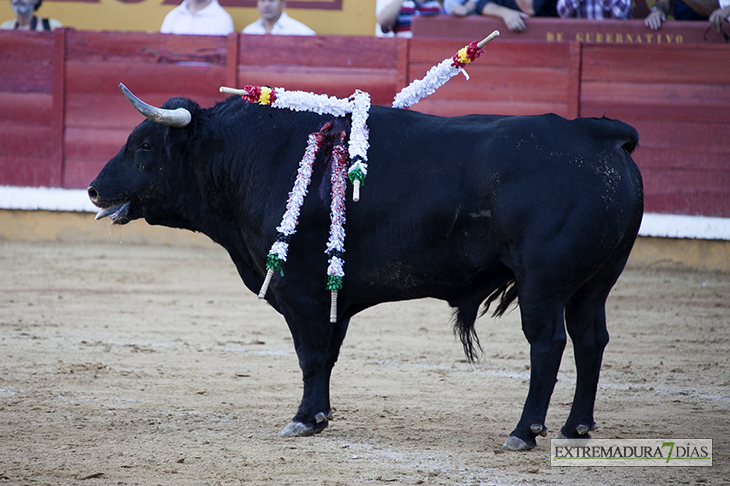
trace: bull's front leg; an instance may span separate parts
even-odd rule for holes
[[[299,319],[293,322],[287,319],[294,341],[295,347],[303,377],[303,396],[297,413],[292,420],[280,433],[284,436],[309,436],[320,432],[325,429],[332,418],[332,412],[329,396],[329,391],[331,372],[337,359],[340,347],[345,335],[349,320],[342,321],[335,324],[330,324],[325,313],[325,319],[315,321]]]

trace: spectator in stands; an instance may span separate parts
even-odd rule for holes
[[[723,33],[722,28],[722,24],[726,22],[730,21],[730,0],[719,0],[719,8],[712,12],[709,18],[710,23],[712,27],[720,33]]]
[[[247,26],[243,29],[243,34],[254,34],[261,35],[265,34],[282,35],[315,35],[315,32],[304,24],[288,16],[283,10],[285,6],[285,0],[258,0],[257,5],[260,17],[257,21]]]
[[[650,14],[645,18],[645,25],[654,30],[660,29],[662,24],[670,13],[674,16],[675,20],[708,20],[710,15],[720,6],[718,0],[658,0],[656,4],[652,7]]]
[[[502,19],[510,31],[517,32],[525,31],[527,27],[525,19],[535,16],[544,17],[557,17],[556,0],[451,0],[447,0],[446,9],[453,16],[465,16],[473,13]]]
[[[557,5],[557,11],[560,17],[565,18],[611,19],[632,19],[632,0],[558,0]]]
[[[217,0],[184,0],[183,3],[167,14],[160,29],[161,33],[176,34],[217,35],[227,35],[235,31],[232,17],[221,7]]]
[[[11,6],[16,15],[16,18],[4,22],[0,25],[0,29],[9,30],[47,31],[49,31],[63,26],[58,20],[50,18],[38,18],[34,14],[42,4],[42,0],[11,0]]]
[[[378,25],[380,27],[382,34],[408,38],[412,37],[411,26],[411,21],[414,16],[430,16],[439,15],[445,12],[442,5],[441,1],[433,0],[378,0],[376,7],[376,13]]]
[[[463,17],[471,15],[476,13],[477,0],[444,0],[444,8],[450,15],[458,17]]]

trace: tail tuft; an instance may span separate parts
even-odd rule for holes
[[[478,311],[478,307],[463,306],[455,309],[454,314],[454,331],[458,336],[463,346],[464,351],[467,358],[470,363],[478,362],[482,351],[479,339],[475,329],[475,323]]]
[[[458,336],[463,346],[465,354],[470,363],[474,363],[478,361],[482,351],[479,339],[475,329],[475,323],[479,307],[479,303],[474,304],[462,302],[457,304],[451,304],[455,307],[454,316],[454,331]],[[493,317],[498,317],[503,315],[508,309],[510,305],[517,297],[517,292],[514,278],[509,278],[491,292],[484,303],[483,311],[479,314],[480,317],[487,313],[492,303],[499,299],[499,303],[493,314]]]

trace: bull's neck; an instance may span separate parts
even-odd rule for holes
[[[266,255],[276,236],[276,228],[280,223],[286,207],[287,198],[297,173],[298,167],[307,146],[308,135],[319,130],[329,119],[312,113],[299,113],[260,105],[241,105],[239,100],[229,100],[222,111],[208,126],[208,132],[202,138],[207,141],[196,158],[193,174],[197,188],[199,208],[191,208],[195,230],[203,232],[228,250],[244,280],[248,280],[241,266],[249,268],[256,274],[265,272]],[[231,128],[232,119],[238,130]],[[313,183],[318,181],[316,174]]]

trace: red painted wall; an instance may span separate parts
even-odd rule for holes
[[[455,52],[473,38],[448,38],[380,39],[365,37],[261,37],[236,34],[227,37],[60,30],[50,33],[0,32],[0,185],[85,188],[109,158],[119,150],[132,128],[143,119],[122,96],[117,86],[121,81],[144,100],[159,105],[172,96],[186,96],[207,107],[222,99],[217,89],[222,85],[266,84],[347,97],[356,89],[368,90],[375,104],[389,105],[395,94],[411,80],[422,77],[429,68]],[[520,115],[553,112],[568,117],[605,115],[635,125],[642,139],[635,156],[644,176],[647,212],[730,217],[730,68],[730,45],[710,44],[657,45],[544,41],[525,37],[522,41],[499,38],[488,46],[486,54],[468,68],[470,82],[459,76],[414,107],[420,111],[446,116],[476,113]]]

